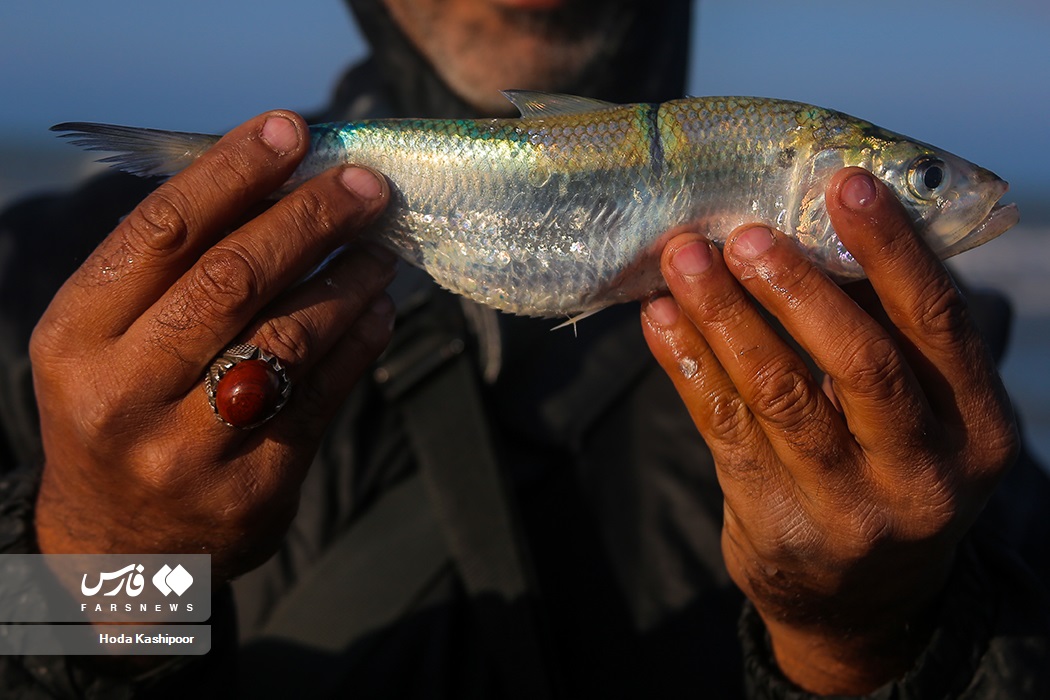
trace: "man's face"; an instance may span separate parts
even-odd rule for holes
[[[464,0],[384,0],[392,15],[415,46],[432,64],[448,85],[466,101],[489,113],[510,113],[510,106],[498,92],[502,89],[531,89],[564,92],[600,55],[607,42],[619,42],[624,28],[624,20],[638,0]]]

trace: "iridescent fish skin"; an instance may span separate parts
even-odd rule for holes
[[[478,120],[385,120],[311,126],[312,151],[289,182],[288,188],[338,163],[358,163],[383,172],[391,183],[392,202],[370,235],[427,271],[442,287],[507,312],[546,317],[582,315],[663,289],[658,257],[666,240],[677,231],[698,231],[720,245],[735,227],[748,223],[766,223],[793,237],[809,256],[839,282],[863,277],[863,272],[834,233],[824,207],[824,189],[830,177],[845,165],[867,168],[894,190],[933,249],[945,258],[990,240],[1017,222],[1016,208],[996,205],[1008,186],[994,174],[953,155],[836,112],[804,104],[763,98],[713,97],[621,106],[568,96],[518,91],[506,93],[522,112],[522,118]],[[186,166],[171,156],[142,164],[142,150],[84,125],[63,125],[89,147],[117,150],[139,158],[130,169],[149,173],[170,172]],[[130,155],[112,159],[129,167]]]

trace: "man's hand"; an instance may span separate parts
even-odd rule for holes
[[[678,235],[665,247],[661,267],[671,293],[647,303],[642,322],[650,348],[672,380],[714,455],[725,500],[723,552],[730,573],[766,621],[778,663],[788,677],[811,692],[850,694],[869,691],[908,670],[929,629],[925,614],[943,586],[957,545],[1019,448],[1011,407],[988,352],[967,314],[965,301],[942,265],[919,238],[890,190],[861,169],[838,172],[826,190],[827,209],[840,238],[865,270],[870,280],[848,293],[827,279],[786,236],[761,227],[745,227],[731,235],[722,254],[699,235]],[[798,352],[775,331],[757,305],[769,311],[824,374],[822,387]]]
[[[326,424],[362,372],[388,342],[393,316],[393,306],[383,290],[393,277],[394,256],[352,240],[381,210],[389,198],[385,180],[362,168],[335,168],[309,181],[267,209],[263,200],[287,179],[308,149],[307,126],[295,113],[277,112],[255,118],[231,132],[192,166],[157,189],[123,220],[61,289],[33,333],[31,354],[46,460],[36,513],[37,540],[43,552],[210,552],[216,583],[256,566],[273,552],[297,508],[300,486]],[[294,386],[287,406],[270,421],[248,432],[226,426],[212,413],[201,381],[214,356],[238,342],[250,342],[281,359]],[[353,246],[313,278],[299,282],[339,246]]]

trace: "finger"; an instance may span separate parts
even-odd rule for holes
[[[387,294],[381,294],[372,299],[368,307],[342,335],[328,354],[318,360],[313,370],[300,384],[294,404],[283,429],[290,439],[302,439],[295,436],[308,435],[318,439],[360,378],[379,356],[390,340],[395,318],[394,303]]]
[[[323,421],[315,430],[323,430],[326,411],[341,402],[350,386],[341,381],[329,384],[319,383],[314,379],[318,367],[348,335],[360,335],[360,327],[375,327],[375,320],[362,322],[369,314],[392,318],[392,307],[383,290],[393,277],[395,257],[387,251],[359,249],[343,254],[322,272],[267,309],[263,315],[238,341],[250,343],[281,360],[293,389],[292,398],[274,419],[263,430],[290,420],[304,429],[318,421]],[[184,402],[192,407],[184,415],[198,426],[203,421],[214,438],[210,443],[224,449],[248,439],[256,439],[252,431],[233,430],[217,419],[202,388],[203,382],[199,381],[187,392]],[[358,364],[371,362],[374,358],[370,351],[351,358],[345,368],[349,375],[359,376]],[[370,349],[380,334],[367,335]],[[300,433],[297,439],[301,444],[305,435]]]
[[[96,337],[113,337],[120,334],[152,304],[241,213],[280,186],[293,171],[307,148],[307,128],[301,117],[290,112],[270,112],[251,120],[231,131],[188,168],[160,186],[124,219],[68,282],[56,298],[60,313],[79,319],[78,331]]]
[[[288,403],[270,421],[250,430],[241,430],[225,425],[213,413],[203,388],[199,388],[169,411],[171,426],[180,426],[180,434],[185,436],[185,426],[200,426],[194,437],[193,463],[180,468],[168,461],[154,471],[177,490],[196,502],[207,502],[219,494],[224,517],[234,518],[236,513],[254,513],[265,503],[265,517],[273,517],[274,503],[284,502],[294,509],[297,491],[311,463],[311,455],[302,452],[302,445],[316,444],[354,385],[389,342],[394,321],[394,304],[386,294],[380,293],[343,333],[330,352],[294,383]],[[229,500],[231,482],[240,484]],[[210,464],[217,468],[202,472],[201,466]],[[239,461],[240,465],[234,473],[228,468]]]
[[[296,288],[266,309],[237,341],[250,343],[279,358],[288,369],[289,378],[296,380],[312,371],[313,367],[366,312],[394,278],[397,258],[392,252],[376,247],[360,247],[344,252],[305,284]]]
[[[776,457],[761,428],[701,334],[681,309],[673,296],[663,295],[650,299],[643,307],[642,319],[643,333],[651,352],[671,380],[712,454],[723,495],[727,531],[722,534],[749,543],[750,536],[737,534],[763,529],[786,513],[782,509],[788,499],[767,497],[771,494],[782,493],[792,480]]]
[[[736,231],[727,241],[725,259],[731,271],[762,306],[775,315],[785,329],[824,372],[832,378],[852,438],[869,454],[878,456],[890,451],[895,463],[902,449],[912,449],[924,439],[930,418],[930,412],[919,387],[892,338],[879,323],[857,306],[842,289],[821,273],[790,239],[763,227],[754,227]],[[822,401],[817,403],[833,412],[835,405]]]
[[[737,286],[724,274],[709,270],[697,274],[681,272],[669,263],[678,253],[681,266],[691,271],[707,251],[708,258],[699,263],[720,267],[717,254],[706,240],[690,233],[674,238],[665,249],[663,269],[674,296],[656,297],[645,306],[643,327],[646,339],[656,359],[671,379],[719,465],[720,476],[729,480],[722,486],[731,502],[737,494],[752,491],[756,480],[766,484],[782,484],[791,477],[781,471],[770,436],[748,402],[748,383],[737,381],[740,369],[732,355],[746,346],[745,354],[755,351],[754,338],[720,338],[719,333],[737,322],[739,313],[747,311],[736,306],[736,294],[728,286]],[[723,324],[714,319],[736,317]]]
[[[680,237],[671,241],[663,252],[662,269],[670,290],[704,337],[764,432],[778,459],[788,466],[793,479],[805,490],[824,489],[832,472],[838,480],[853,478],[848,465],[855,464],[855,446],[839,415],[821,390],[802,358],[781,338],[764,318],[714,248],[706,241]]]
[[[844,244],[863,267],[893,325],[899,343],[937,415],[950,424],[965,428],[967,434],[981,434],[983,443],[994,448],[1011,439],[1000,428],[1011,412],[993,361],[967,311],[965,300],[943,265],[916,232],[905,211],[888,187],[862,169],[848,168],[834,175],[825,193],[829,215]]]
[[[329,427],[332,417],[344,403],[351,390],[389,342],[393,328],[395,309],[392,300],[381,292],[336,342],[329,353],[318,361],[309,373],[302,377],[293,388],[288,404],[268,423],[263,426],[267,449],[277,458],[292,450],[300,449],[303,444],[315,444]],[[311,461],[285,459],[272,459],[269,464],[280,465],[270,469],[269,483],[277,485],[301,481]]]
[[[193,384],[214,356],[242,334],[259,310],[321,263],[335,248],[347,242],[376,216],[388,199],[385,179],[363,168],[351,167],[327,171],[300,186],[264,213],[211,248],[129,330],[120,343],[139,355],[143,347],[158,351],[150,353],[151,371],[172,379],[173,387]]]

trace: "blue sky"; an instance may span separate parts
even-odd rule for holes
[[[840,109],[948,149],[996,171],[1022,192],[1050,188],[1044,164],[1050,153],[1050,4],[1042,0],[888,0],[881,2],[810,0],[707,0],[700,3],[690,90],[691,94],[752,94],[790,98]],[[322,104],[340,69],[365,51],[341,0],[223,0],[188,0],[160,3],[137,0],[98,0],[90,4],[39,0],[32,3],[0,2],[0,134],[24,140],[48,139],[47,126],[63,120],[95,120],[167,128],[218,131],[271,107],[311,108]]]

